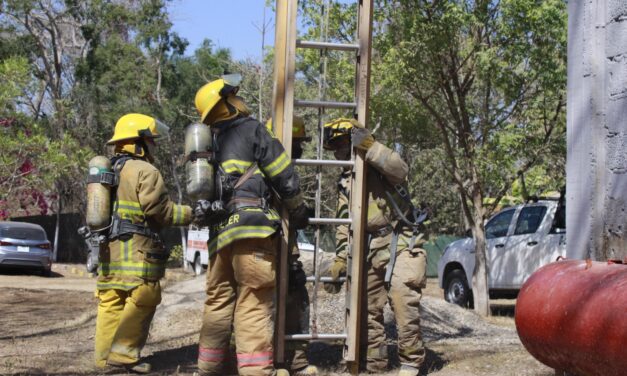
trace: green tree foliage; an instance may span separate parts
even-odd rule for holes
[[[418,120],[433,125],[437,131],[430,134],[444,150],[443,169],[453,182],[459,195],[465,219],[470,226],[476,241],[478,266],[475,270],[475,300],[478,310],[487,315],[487,284],[485,264],[485,240],[483,221],[497,206],[501,198],[510,191],[514,181],[533,167],[543,169],[551,180],[549,186],[556,187],[563,182],[563,162],[565,138],[565,80],[566,10],[562,0],[450,1],[383,1],[378,2],[384,11],[381,19],[385,34],[379,45],[388,81],[396,82],[404,93],[401,103],[412,103]],[[484,198],[490,196],[495,200],[484,206]]]
[[[0,220],[15,216],[46,214],[50,212],[50,205],[59,200],[59,194],[64,195],[63,189],[75,190],[80,183],[74,178],[82,175],[80,161],[87,160],[90,156],[90,152],[80,146],[76,140],[67,135],[60,139],[52,140],[45,135],[45,119],[37,122],[19,110],[25,106],[25,99],[29,94],[29,88],[33,82],[29,64],[26,58],[12,56],[4,59],[0,64],[0,144],[2,148],[0,155]],[[61,187],[58,182],[65,179],[66,184]]]
[[[171,137],[159,149],[158,163],[170,188],[175,188],[182,172],[176,158],[182,153],[184,127],[198,119],[193,100],[197,88],[231,68],[232,63],[229,51],[225,49],[215,50],[208,39],[192,56],[184,56],[187,42],[171,31],[171,26],[166,9],[167,0],[119,1],[92,0],[88,1],[62,0],[20,1],[6,0],[0,2],[1,8],[0,19],[3,37],[0,41],[0,55],[4,78],[0,87],[0,100],[6,110],[1,120],[7,125],[2,134],[3,142],[18,149],[4,148],[12,154],[0,176],[0,181],[16,183],[15,171],[25,164],[34,166],[18,180],[23,187],[36,186],[52,205],[56,196],[66,200],[65,210],[79,210],[84,200],[84,171],[91,154],[108,154],[104,144],[110,137],[117,119],[126,113],[139,112],[155,116],[171,126]],[[20,215],[24,212],[7,208],[6,215]],[[46,151],[35,156],[37,148]],[[67,175],[53,174],[62,170]]]

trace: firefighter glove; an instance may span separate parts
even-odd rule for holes
[[[209,201],[205,200],[201,200],[197,201],[195,206],[193,210],[193,222],[197,224],[201,224],[205,223],[207,218],[207,214],[210,210],[211,204]]]
[[[353,128],[352,135],[352,143],[355,148],[367,151],[373,144],[375,140],[371,133],[368,129],[364,128]]]
[[[290,263],[289,276],[288,278],[289,282],[289,290],[295,290],[301,287],[305,286],[307,277],[302,267],[302,262],[296,260]]]
[[[333,280],[337,281],[342,277],[346,276],[347,268],[346,260],[340,257],[336,257],[333,264],[330,269],[330,273]],[[324,290],[331,294],[336,294],[340,292],[343,283],[324,283]]]
[[[289,211],[290,219],[289,217],[290,223],[294,229],[304,229],[308,224],[309,219],[310,215],[310,209],[302,202],[300,205],[293,209]]]

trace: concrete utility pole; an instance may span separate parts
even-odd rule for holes
[[[567,165],[567,236],[568,256],[572,258],[590,258],[598,260],[627,258],[627,52],[627,3],[623,0],[582,0],[568,2],[569,19],[568,52]]]

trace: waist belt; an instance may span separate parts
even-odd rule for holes
[[[391,233],[394,229],[392,225],[389,224],[379,229],[373,231],[369,231],[368,234],[373,238],[384,237]]]
[[[238,209],[251,207],[262,208],[266,208],[266,200],[262,198],[237,198],[230,200],[227,204],[227,210],[232,213]]]
[[[129,235],[136,234],[150,238],[156,241],[160,241],[158,234],[154,233],[151,229],[144,225],[140,224],[134,224],[127,220],[120,219],[115,215],[112,224],[111,231],[109,236],[111,239],[129,237]]]

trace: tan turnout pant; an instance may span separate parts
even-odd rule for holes
[[[420,330],[420,318],[419,307],[422,294],[421,289],[426,286],[426,251],[415,247],[411,252],[407,250],[398,253],[389,287],[384,282],[387,262],[376,262],[376,257],[368,264],[367,279],[368,323],[367,368],[368,372],[379,372],[387,367],[387,350],[384,327],[384,317],[383,310],[385,305],[388,301],[394,313],[398,335],[398,351],[401,364],[419,369],[426,357]]]
[[[272,314],[275,283],[275,260],[278,244],[278,237],[272,236],[264,239],[247,239],[239,240],[224,248],[210,258],[207,273],[207,298],[205,304],[199,343],[198,369],[201,375],[223,375],[224,367],[227,360],[232,327],[234,332],[238,371],[240,375],[270,375],[274,374],[273,359],[273,319]]]
[[[136,363],[140,358],[140,353],[146,342],[149,332],[149,328],[157,306],[161,300],[161,290],[159,282],[146,282],[129,291],[115,289],[97,290],[96,295],[99,300],[98,311],[96,322],[95,349],[95,363],[97,367],[105,367],[107,363],[116,365]]]

